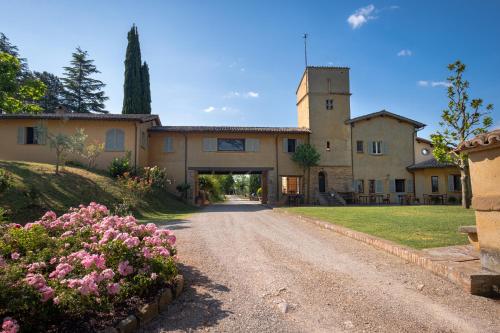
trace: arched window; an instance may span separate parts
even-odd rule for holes
[[[123,151],[125,150],[124,145],[124,131],[120,129],[110,129],[106,132],[106,136],[105,149],[107,151]]]

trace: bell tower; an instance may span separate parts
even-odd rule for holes
[[[325,177],[326,191],[334,190],[338,192],[344,192],[351,191],[352,183],[351,127],[346,121],[350,119],[350,102],[349,67],[323,67],[307,66],[296,91],[298,116],[298,126],[311,129],[310,142],[318,151],[321,155],[321,159],[315,172],[311,171],[311,186],[314,186],[314,177],[318,177],[318,173],[322,172],[321,177]],[[316,187],[311,189],[312,193],[319,191],[317,182]]]

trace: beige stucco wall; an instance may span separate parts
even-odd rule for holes
[[[345,123],[350,117],[349,69],[343,68],[308,68],[299,86],[297,93],[298,127],[309,127],[312,132],[310,136],[310,143],[314,145],[321,154],[320,165],[326,167],[342,167],[351,166],[351,153],[350,126]],[[325,104],[327,99],[333,99],[333,110],[327,110]],[[326,149],[327,141],[330,141],[330,151]]]
[[[290,138],[300,139],[304,143],[307,139],[307,134],[281,134],[235,133],[191,133],[169,132],[150,132],[150,144],[149,165],[157,165],[166,168],[172,183],[168,189],[174,193],[177,185],[185,182],[190,176],[189,169],[206,167],[217,168],[225,168],[229,171],[233,168],[270,168],[269,175],[272,181],[270,193],[281,193],[281,176],[302,176],[303,172],[291,159],[291,154],[283,151],[283,138]],[[260,148],[258,152],[203,152],[203,138],[247,138],[260,139]],[[172,137],[173,152],[167,153],[163,151],[165,137]],[[276,197],[269,200],[273,201],[280,199]],[[187,160],[185,153],[187,149]]]
[[[97,142],[104,143],[107,130],[114,128],[121,129],[125,132],[125,148],[123,152],[103,152],[98,158],[96,162],[97,168],[103,169],[107,169],[113,158],[123,156],[128,150],[132,153],[131,157],[133,166],[136,160],[135,152],[137,151],[137,165],[145,165],[147,161],[147,149],[140,148],[140,128],[145,129],[153,124],[151,123],[138,124],[133,121],[77,120],[53,120],[19,119],[2,119],[0,122],[0,131],[2,138],[0,141],[0,159],[9,160],[29,161],[47,163],[55,163],[55,151],[51,150],[47,139],[46,145],[37,145],[17,144],[17,138],[18,128],[21,127],[43,126],[47,128],[48,133],[56,134],[60,133],[71,135],[75,133],[77,129],[82,128],[88,136],[87,143],[92,143]],[[70,156],[69,159],[84,162],[81,158]],[[137,145],[136,142],[136,132],[137,134]],[[140,127],[136,129],[136,124]]]
[[[456,168],[450,167],[452,168],[432,168],[416,170],[414,171],[415,179],[415,194],[417,198],[419,198],[420,202],[423,203],[423,194],[447,194],[449,198],[452,196],[458,199],[462,196],[460,191],[449,191],[448,180],[448,175],[460,175],[460,171]],[[431,179],[432,176],[438,176],[439,188],[439,192],[435,193],[432,192]]]
[[[375,117],[370,119],[358,121],[353,124],[352,131],[353,176],[354,180],[363,179],[365,188],[364,194],[368,193],[369,180],[382,180],[383,184],[383,194],[391,194],[391,201],[396,203],[398,199],[395,193],[391,193],[390,188],[390,182],[396,179],[412,180],[413,176],[406,168],[414,163],[414,126],[406,122],[400,121],[391,117]],[[382,155],[371,155],[369,152],[369,145],[371,141],[382,141],[385,148]],[[364,147],[364,152],[359,154],[356,150],[356,142],[362,139]],[[405,183],[405,190],[410,193],[409,189]]]
[[[433,151],[433,147],[428,143],[416,139],[415,142],[414,148],[415,152],[415,164],[428,160],[433,158],[432,151]],[[429,155],[424,155],[422,152],[423,149],[427,149],[429,151]]]

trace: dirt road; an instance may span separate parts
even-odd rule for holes
[[[405,261],[364,244],[304,222],[277,214],[262,206],[239,201],[208,207],[188,220],[168,224],[178,237],[178,248],[187,285],[185,292],[166,312],[143,330],[149,332],[186,331],[244,332],[500,332],[500,301],[468,295],[455,285]]]

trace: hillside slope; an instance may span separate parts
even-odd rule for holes
[[[98,173],[79,168],[67,167],[58,175],[54,175],[54,165],[38,163],[11,161],[0,161],[0,167],[11,173],[13,177],[12,186],[0,195],[0,207],[9,210],[8,219],[14,222],[23,223],[37,219],[42,216],[45,211],[52,210],[59,214],[65,212],[69,208],[94,201],[104,204],[111,209],[116,205],[122,202],[124,191],[115,180],[102,173]],[[134,215],[140,219],[149,220],[167,220],[179,218],[194,211],[194,207],[188,205],[167,194],[149,195],[134,208]]]

